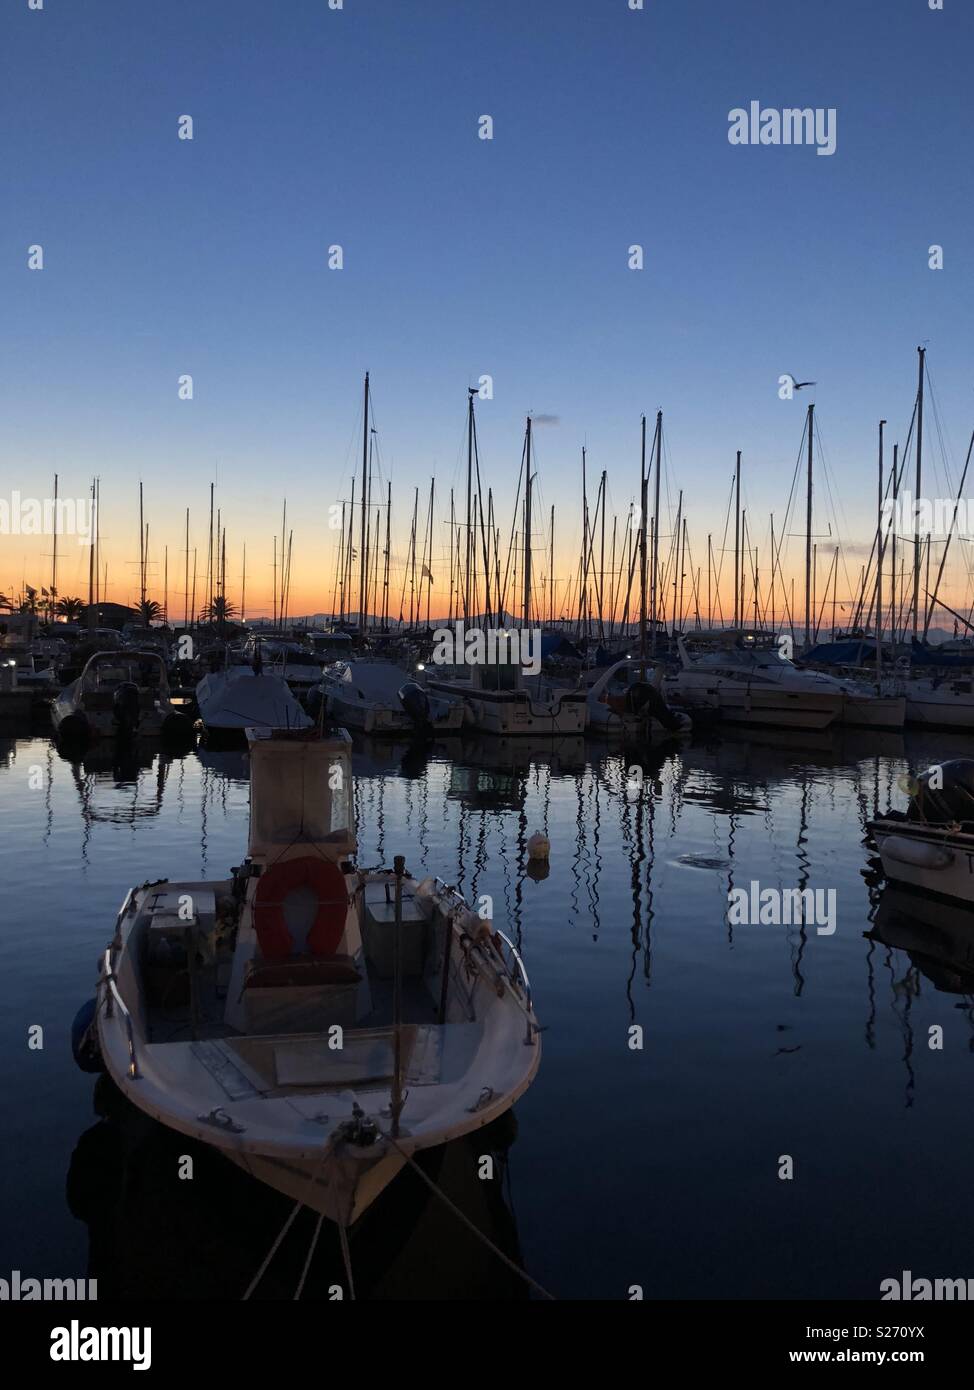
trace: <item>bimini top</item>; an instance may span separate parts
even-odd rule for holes
[[[352,794],[351,738],[345,729],[330,730],[320,737],[317,730],[279,730],[247,729],[251,769],[251,813],[248,851],[251,857],[278,859],[306,854],[312,844],[328,859],[341,859],[355,852],[355,835]]]

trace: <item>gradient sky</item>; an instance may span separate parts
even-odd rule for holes
[[[214,478],[228,533],[228,590],[236,597],[243,541],[248,549],[248,612],[270,610],[272,540],[285,494],[294,527],[293,613],[330,606],[334,565],[327,505],[348,495],[361,437],[361,374],[371,370],[383,476],[393,478],[395,555],[403,556],[414,488],[438,480],[437,544],[445,549],[448,488],[463,486],[465,387],[491,373],[496,397],[478,404],[482,465],[508,532],[526,411],[559,417],[536,433],[539,525],[555,502],[558,576],[566,580],[580,555],[580,446],[587,444],[592,474],[608,469],[610,506],[622,516],[638,487],[639,413],[664,409],[670,501],[684,488],[695,564],[705,563],[707,532],[721,537],[736,448],[744,451],[745,501],[766,556],[767,513],[783,517],[809,393],[779,401],[780,374],[811,378],[844,541],[862,544],[874,523],[876,421],[888,418],[888,441],[905,440],[915,386],[917,344],[926,342],[955,485],[974,418],[970,339],[974,5],[950,0],[936,13],[923,0],[651,0],[637,13],[623,0],[351,0],[335,12],[322,0],[165,0],[123,6],[109,0],[1,0],[0,96],[2,119],[0,494],[48,495],[57,470],[62,494],[83,496],[98,473],[111,598],[137,597],[138,480],[144,481],[155,597],[162,598],[162,545],[170,545],[170,610],[181,613],[184,508],[204,567],[208,483]],[[838,152],[729,145],[728,111],[749,104],[837,108]],[[0,536],[0,590],[48,582],[50,542]],[[86,593],[87,554],[67,544],[59,591]],[[951,597],[964,601],[961,566],[971,547],[958,546]],[[27,270],[29,245],[44,245],[44,271]],[[627,268],[629,244],[644,245],[645,270]],[[177,399],[180,374],[193,374],[194,401]],[[945,270],[928,269],[930,244],[944,245]],[[328,270],[329,244],[343,245],[345,269]],[[434,594],[445,608],[446,564],[438,561]],[[176,138],[181,114],[194,117],[193,142]],[[940,451],[931,413],[928,463],[936,471]],[[481,114],[494,117],[494,140],[477,139]],[[792,541],[788,564],[797,572],[803,542]]]

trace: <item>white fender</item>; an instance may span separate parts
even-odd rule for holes
[[[954,853],[941,845],[900,835],[894,835],[887,838],[881,846],[882,857],[888,856],[893,861],[920,868],[938,870],[946,868],[954,862]]]

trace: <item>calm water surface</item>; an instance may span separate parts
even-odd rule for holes
[[[974,1119],[968,1093],[974,1067],[974,932],[962,913],[871,885],[863,823],[875,810],[906,803],[896,781],[908,769],[966,751],[947,738],[768,736],[761,741],[708,737],[643,762],[640,782],[625,758],[578,739],[536,745],[495,740],[417,752],[404,745],[356,742],[359,860],[369,867],[404,853],[408,864],[493,899],[495,923],[522,947],[544,1031],[541,1072],[517,1108],[503,1184],[469,1182],[476,1154],[450,1151],[437,1178],[466,1212],[556,1297],[621,1298],[637,1283],[647,1298],[878,1298],[880,1280],[908,1269],[928,1277],[974,1277],[969,1189]],[[69,1278],[91,1266],[109,1293],[239,1297],[291,1206],[202,1150],[197,1181],[175,1190],[170,1176],[186,1142],[146,1122],[119,1140],[119,1097],[73,1066],[68,1035],[128,887],[147,878],[222,877],[244,855],[249,818],[246,755],[103,750],[72,763],[43,736],[0,739],[0,824],[4,889],[0,1071],[5,1128],[0,1189],[0,1270]],[[524,1292],[408,1174],[352,1248],[364,1291],[380,1297]],[[837,930],[829,937],[801,927],[728,925],[728,889],[750,884],[837,890]],[[290,1298],[312,1227],[298,1228],[261,1292]],[[525,841],[538,828],[552,841],[548,876],[529,873]],[[320,1294],[335,1258],[325,1237],[307,1292]],[[31,1024],[44,1026],[44,1050],[27,1050]],[[793,1156],[795,1180],[779,1181],[778,1159]],[[927,1047],[931,1025],[944,1027],[943,1051]],[[633,1024],[643,1029],[642,1050],[629,1046]]]

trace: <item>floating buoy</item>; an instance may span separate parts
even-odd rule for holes
[[[96,1000],[92,997],[79,1010],[71,1027],[71,1042],[72,1054],[76,1063],[82,1071],[89,1073],[99,1073],[105,1070],[100,1051],[95,1023],[96,1015]]]
[[[548,860],[550,853],[550,843],[548,837],[537,830],[527,841],[527,851],[530,859],[544,861]]]

